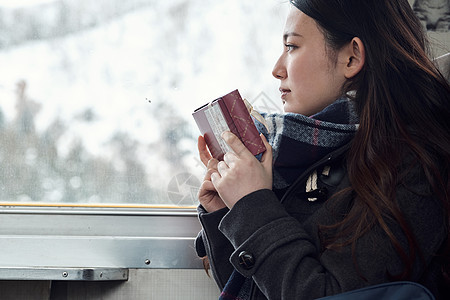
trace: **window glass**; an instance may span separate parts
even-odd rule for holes
[[[150,205],[197,206],[196,195],[205,169],[197,157],[196,142],[199,132],[191,115],[194,109],[235,89],[261,110],[279,110],[278,82],[271,77],[271,70],[282,49],[281,35],[288,4],[278,0],[243,1],[163,0],[5,0],[0,2],[0,151],[0,201],[4,204],[30,204]]]

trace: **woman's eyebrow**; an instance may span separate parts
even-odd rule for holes
[[[283,36],[283,40],[286,41],[288,37],[292,36],[299,37],[304,37],[300,34],[295,32],[286,32]]]

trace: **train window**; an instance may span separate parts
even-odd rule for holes
[[[176,207],[194,207],[197,203],[196,196],[204,171],[196,152],[196,139],[199,133],[191,114],[194,109],[237,88],[243,96],[261,110],[280,110],[277,83],[271,76],[271,69],[281,50],[280,37],[289,5],[281,0],[266,0],[257,2],[183,0],[171,1],[149,0],[0,0],[0,92],[0,203],[17,205],[73,205],[130,207],[153,206]],[[448,25],[427,26],[440,52],[448,52]],[[410,1],[422,21],[429,11],[420,1]]]
[[[271,77],[271,69],[281,49],[280,34],[288,5],[276,0],[260,1],[256,4],[243,1],[215,1],[187,0],[169,1],[147,0],[2,0],[0,4],[0,65],[3,70],[0,75],[0,201],[6,205],[70,206],[161,207],[193,207],[197,205],[196,195],[204,169],[196,154],[196,140],[199,133],[191,114],[194,109],[211,100],[238,88],[243,96],[261,106],[278,105],[277,84]]]
[[[272,67],[281,50],[281,34],[289,4],[278,0],[262,0],[256,4],[242,1],[163,0],[0,0],[0,204],[0,245],[5,254],[0,259],[0,279],[35,279],[36,274],[46,274],[56,280],[73,280],[71,268],[103,268],[121,275],[121,268],[144,269],[199,269],[203,266],[193,250],[193,241],[200,228],[195,210],[197,193],[205,169],[197,157],[196,143],[199,133],[191,113],[198,107],[235,89],[260,109],[278,109],[277,82],[271,76]]]

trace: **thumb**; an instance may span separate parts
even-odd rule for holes
[[[272,148],[271,146],[264,135],[261,132],[260,136],[266,148],[266,150],[263,154],[260,162],[263,164],[264,168],[264,169],[269,170],[271,171],[272,167],[272,163],[273,157],[272,152]]]

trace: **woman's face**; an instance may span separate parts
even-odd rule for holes
[[[326,48],[324,35],[319,29],[314,20],[299,10],[292,6],[290,12],[287,18],[283,39],[284,45],[284,50],[273,69],[272,75],[281,81],[280,88],[281,96],[285,112],[290,112],[302,114],[308,116],[312,115],[320,111],[333,102],[341,96],[342,87],[345,81],[345,77],[339,65],[345,62],[339,62],[339,55],[336,55],[337,62],[329,58],[329,52]]]

